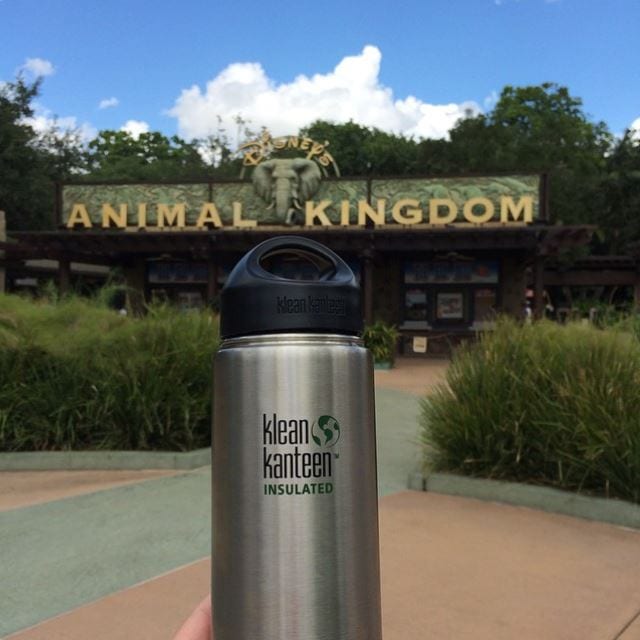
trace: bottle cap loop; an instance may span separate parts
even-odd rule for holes
[[[281,236],[264,241],[248,252],[237,264],[230,274],[221,294],[221,335],[222,339],[255,334],[281,332],[320,332],[356,335],[362,331],[360,290],[353,273],[346,263],[332,251],[320,243],[299,236]]]

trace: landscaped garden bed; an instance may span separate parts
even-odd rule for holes
[[[145,317],[122,316],[99,301],[73,297],[57,301],[33,300],[3,294],[0,298],[0,451],[87,450],[192,450],[210,445],[212,360],[218,345],[217,319],[209,311],[185,313],[170,307],[150,307]]]
[[[560,325],[546,321],[523,326],[512,320],[502,319],[493,332],[483,335],[478,342],[458,350],[447,373],[447,381],[422,401],[421,427],[425,465],[428,469],[494,479],[524,482],[640,502],[640,343],[634,318],[605,330],[582,324]]]

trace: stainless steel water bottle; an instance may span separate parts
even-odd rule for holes
[[[221,347],[215,359],[212,459],[213,477],[213,532],[212,567],[213,632],[215,640],[381,640],[381,628],[374,405],[372,359],[358,336],[362,328],[359,288],[349,267],[334,253],[317,242],[297,237],[278,237],[263,242],[244,256],[231,273],[221,295]]]

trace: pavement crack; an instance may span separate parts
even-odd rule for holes
[[[621,640],[624,634],[631,626],[634,622],[640,618],[640,608],[618,633],[614,636],[612,640]]]

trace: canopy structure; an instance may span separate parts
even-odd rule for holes
[[[9,259],[46,258],[100,264],[117,264],[132,256],[152,256],[158,254],[169,254],[201,259],[223,252],[245,251],[264,239],[278,235],[301,235],[325,243],[336,250],[413,252],[418,251],[503,250],[524,250],[540,256],[554,255],[561,249],[585,245],[595,230],[590,226],[559,226],[537,225],[513,227],[490,226],[476,227],[450,225],[442,227],[416,226],[405,228],[399,226],[368,229],[358,228],[264,228],[247,230],[159,231],[85,231],[15,232],[10,235],[14,241],[0,244]]]

